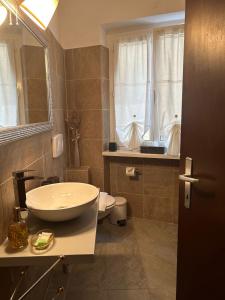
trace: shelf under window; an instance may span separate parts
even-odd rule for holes
[[[101,154],[105,157],[125,157],[142,158],[160,159],[175,160],[180,160],[180,156],[173,156],[165,154],[155,154],[143,153],[136,151],[131,151],[120,150],[113,152],[109,151],[105,151]]]

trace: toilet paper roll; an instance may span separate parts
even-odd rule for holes
[[[136,175],[136,168],[132,167],[126,167],[126,176],[131,177],[135,177]]]

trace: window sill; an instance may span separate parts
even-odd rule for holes
[[[105,151],[101,154],[105,157],[125,157],[140,158],[144,158],[159,159],[176,160],[180,160],[180,156],[172,156],[165,154],[153,154],[141,153],[137,151],[129,151],[120,150],[113,152],[109,151]]]

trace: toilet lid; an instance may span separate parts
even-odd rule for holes
[[[115,205],[115,198],[110,195],[107,195],[105,199],[106,199],[106,207],[108,208],[114,205]]]
[[[106,203],[106,208],[110,208],[110,207],[114,206],[116,201],[115,198],[110,195],[107,194],[106,196],[106,193],[102,193],[101,191],[100,196],[101,197],[107,202]],[[103,198],[103,194],[105,194],[104,197],[105,198]]]
[[[126,205],[127,201],[127,199],[123,197],[115,197],[116,205],[117,206],[122,206]]]

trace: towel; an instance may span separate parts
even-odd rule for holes
[[[101,212],[105,212],[107,204],[106,198],[108,195],[108,193],[102,192],[100,192],[99,203],[99,211]]]

